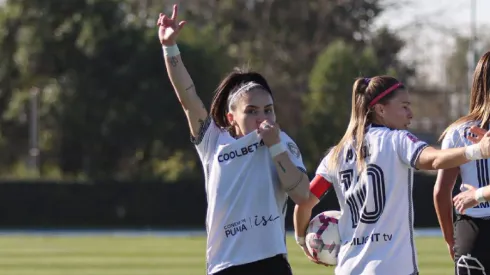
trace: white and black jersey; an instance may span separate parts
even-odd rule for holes
[[[285,239],[285,216],[288,196],[281,186],[274,164],[267,147],[259,137],[256,131],[237,139],[233,138],[227,131],[217,126],[212,119],[208,118],[205,122],[198,137],[193,140],[204,168],[208,206],[206,221],[207,235],[207,271],[209,275],[233,266],[246,264],[278,255],[287,253]],[[292,139],[283,132],[280,133],[281,140],[289,150],[289,156],[293,163],[301,169],[305,170],[300,152]]]
[[[490,255],[488,248],[490,245],[490,202],[483,202],[472,208],[467,209],[464,214],[457,213],[457,217],[454,223],[454,238],[455,270],[455,275],[481,275],[490,274]],[[462,182],[473,186],[476,188],[484,187],[490,183],[490,175],[488,159],[480,159],[482,160],[471,161],[463,165],[459,166],[460,174]],[[469,130],[472,126],[479,126],[481,121],[470,121],[451,127],[447,132],[441,145],[442,149],[463,147],[473,144],[467,139],[471,134]]]
[[[484,187],[490,183],[489,159],[482,159],[481,160],[471,161],[460,166],[460,174],[462,182],[473,186],[476,188]],[[447,132],[443,140],[441,147],[442,149],[463,147],[472,145],[472,142],[466,138],[471,134],[469,130],[471,126],[479,126],[480,122],[478,121],[470,121],[451,128]],[[490,202],[483,202],[476,206],[465,211],[465,215],[472,217],[482,218],[483,217],[490,217]]]
[[[366,133],[364,151],[366,163],[366,169],[359,175],[356,160],[355,150],[350,144],[345,147],[339,160],[339,169],[334,171],[328,167],[329,154],[323,159],[316,172],[333,185],[341,208],[341,217],[339,221],[339,229],[342,242],[338,257],[338,264],[335,271],[336,274],[388,275],[395,274],[403,275],[418,274],[418,269],[413,228],[414,221],[412,191],[413,185],[413,170],[420,154],[428,145],[407,131],[401,130],[392,130],[383,126],[371,125]]]

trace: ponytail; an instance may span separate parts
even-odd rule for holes
[[[242,86],[250,82],[255,82],[265,88],[270,94],[272,97],[272,92],[267,82],[263,76],[255,72],[249,72],[239,69],[235,69],[223,79],[216,90],[211,104],[210,115],[216,125],[229,131],[234,136],[236,135],[232,126],[227,119],[227,113],[230,111],[228,107],[228,99]]]
[[[332,149],[332,153],[329,159],[328,167],[332,168],[335,172],[338,168],[341,157],[348,145],[350,145],[355,149],[356,155],[356,161],[359,172],[363,170],[365,166],[365,162],[363,150],[366,126],[371,122],[371,113],[369,110],[365,94],[369,86],[369,79],[359,78],[354,83],[352,93],[351,115],[348,127],[344,135],[338,144]]]

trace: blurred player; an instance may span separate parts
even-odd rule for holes
[[[455,262],[455,272],[460,275],[467,274],[490,274],[490,253],[487,249],[490,245],[490,235],[486,232],[490,232],[490,204],[484,201],[482,188],[490,184],[489,164],[487,158],[470,162],[455,168],[439,170],[434,191],[434,203],[440,225],[451,256]],[[469,113],[452,123],[441,136],[442,142],[442,148],[455,148],[470,145],[478,137],[485,135],[486,129],[489,129],[490,117],[490,51],[480,58],[474,73],[470,99]],[[466,184],[468,191],[456,198],[455,203],[457,212],[456,219],[453,225],[453,203],[451,199],[457,176],[461,174],[462,182]],[[470,128],[476,126],[482,127],[479,132],[470,133]],[[476,195],[471,203],[466,198],[468,194]],[[473,207],[462,213],[463,208]]]
[[[332,185],[339,201],[342,214],[339,221],[339,229],[341,242],[335,274],[391,275],[418,274],[417,256],[414,242],[413,221],[414,221],[412,192],[413,182],[413,169],[421,169],[428,170],[455,167],[475,159],[482,159],[490,155],[490,137],[483,137],[479,143],[467,147],[442,150],[434,149],[406,130],[412,119],[409,94],[402,83],[393,77],[385,76],[377,76],[370,79],[357,79],[353,86],[351,119],[345,134],[338,144],[330,150],[317,169],[316,176],[310,184],[311,195],[308,202],[297,204],[294,214],[295,233],[297,241],[311,260],[315,261],[305,247],[304,239],[313,208]]]
[[[271,90],[266,80],[258,73],[233,72],[224,79],[217,89],[209,114],[197,94],[192,80],[183,64],[176,42],[177,36],[186,22],[177,22],[177,6],[175,6],[171,18],[161,14],[158,20],[160,42],[163,47],[168,75],[185,112],[190,128],[192,138],[202,163],[205,175],[205,186],[208,204],[206,224],[207,234],[207,273],[224,275],[229,274],[292,274],[286,255],[285,228],[285,217],[288,195],[297,203],[301,203],[309,198],[309,183],[299,149],[291,138],[283,132],[275,122],[276,118]],[[186,194],[181,194],[184,200]]]

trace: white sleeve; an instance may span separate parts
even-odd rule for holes
[[[208,116],[202,125],[200,129],[197,137],[191,136],[191,142],[195,145],[198,152],[200,158],[202,162],[208,162],[212,156],[216,148],[217,143],[220,133],[223,131],[218,127],[210,116]]]
[[[416,169],[416,163],[420,154],[428,145],[427,143],[419,139],[415,136],[409,132],[405,130],[396,130],[394,133],[392,142],[394,143],[394,148],[400,159],[404,164],[408,166]]]
[[[321,176],[326,180],[331,183],[333,183],[335,178],[335,177],[328,169],[328,163],[331,156],[331,152],[333,150],[330,150],[330,152],[323,158],[316,171],[316,175],[320,175]]]
[[[306,169],[302,159],[301,151],[300,150],[296,144],[288,135],[283,132],[281,132],[281,140],[288,150],[288,155],[291,160],[296,167],[297,167],[305,173],[306,173]]]
[[[465,146],[464,139],[466,139],[465,135],[468,134],[467,132],[469,128],[457,129],[459,128],[452,128],[454,129],[449,129],[444,137],[441,145],[441,149],[455,148],[459,147],[463,147]]]

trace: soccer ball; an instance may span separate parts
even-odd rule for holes
[[[338,220],[340,217],[340,211],[326,211],[319,214],[312,219],[309,224],[305,240],[307,248],[311,255],[324,264],[333,265],[337,265],[337,258],[341,242],[338,227]]]

